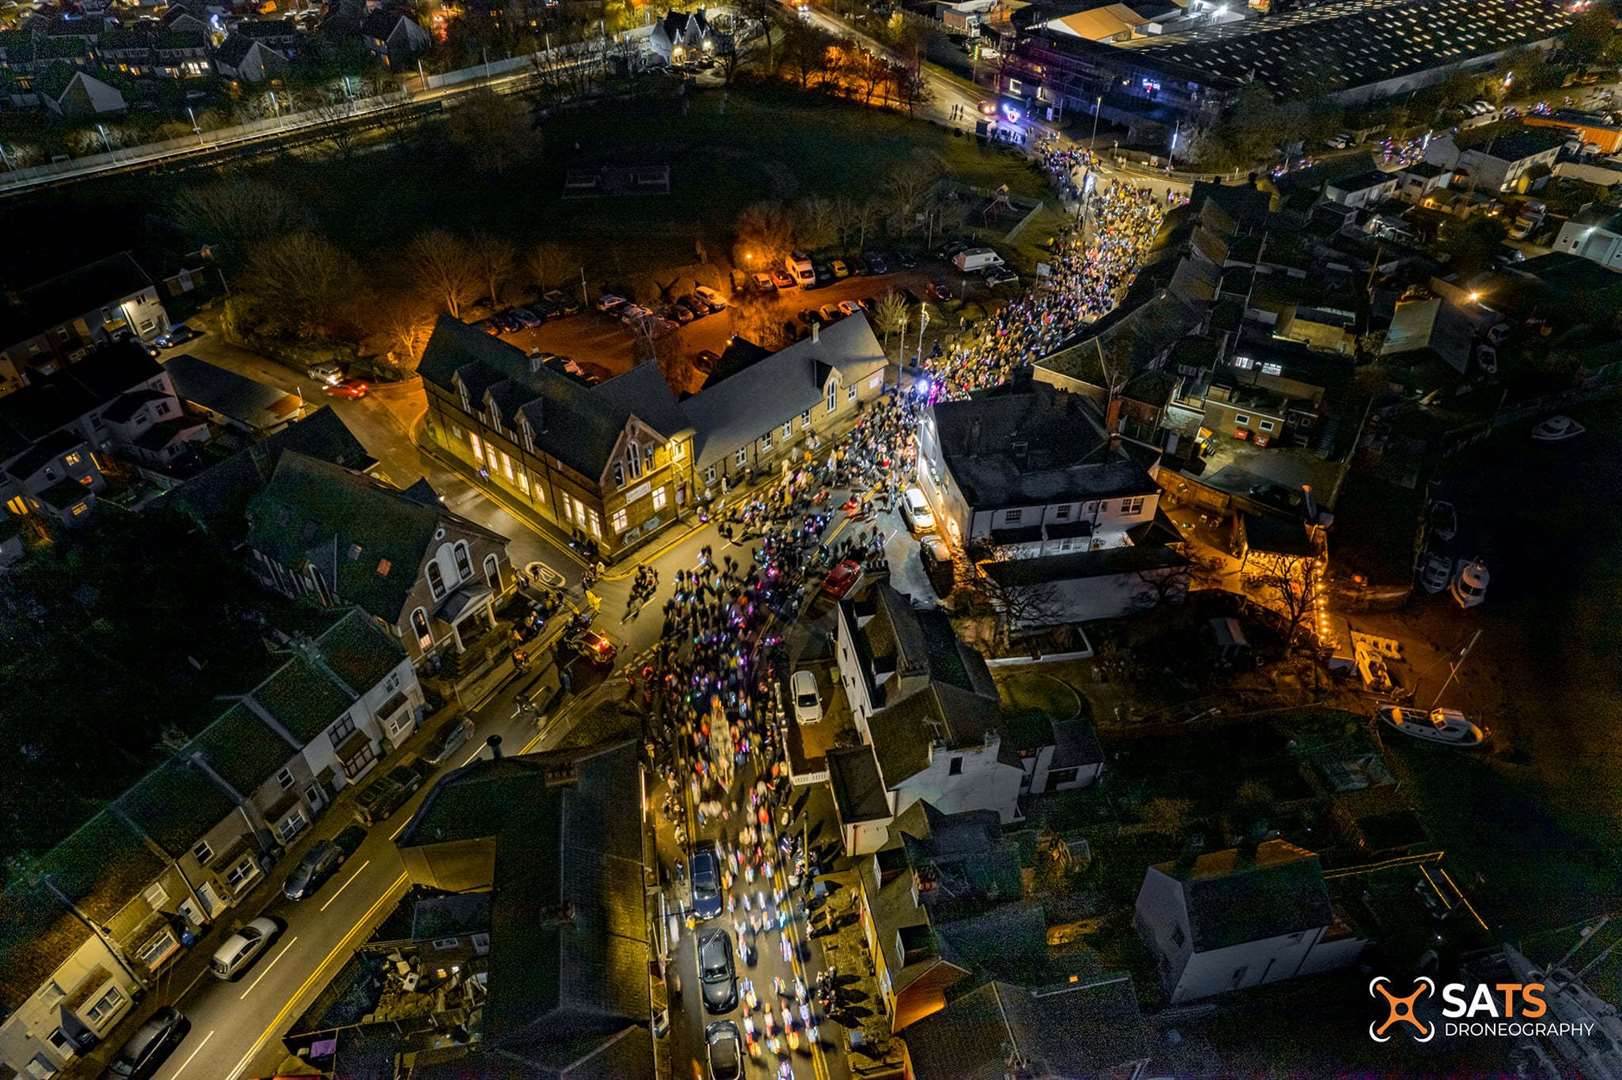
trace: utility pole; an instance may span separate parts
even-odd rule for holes
[[[1461,652],[1457,660],[1452,663],[1448,678],[1444,682],[1432,703],[1431,708],[1436,708],[1443,694],[1456,676],[1457,672],[1470,654],[1483,631],[1478,629],[1468,643]]]
[[[580,268],[581,289],[583,305],[589,306],[590,302],[587,287],[587,283],[583,265]]]

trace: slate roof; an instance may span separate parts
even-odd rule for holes
[[[903,1035],[915,1073],[921,1077],[951,1077],[955,1080],[1005,1080],[1010,1052],[1017,1052],[1027,1064],[1029,1075],[1077,1080],[1101,1076],[1148,1059],[1151,1048],[1131,980],[1125,976],[1114,976],[1086,983],[1033,990],[997,980],[954,998],[946,1008],[909,1026]]]
[[[253,690],[251,697],[303,745],[307,745],[324,732],[350,708],[354,699],[342,689],[312,660],[301,653],[293,653],[271,676]]]
[[[187,354],[170,357],[165,365],[178,396],[255,430],[267,430],[286,422],[295,416],[299,406],[299,399],[285,391]]]
[[[485,390],[506,381],[528,396],[518,410],[530,422],[536,447],[594,481],[602,475],[617,440],[632,415],[663,436],[670,437],[686,428],[686,422],[656,365],[643,365],[591,388],[540,365],[533,371],[525,353],[451,317],[441,316],[427,345],[417,371],[427,381],[458,397],[457,379],[465,386],[475,409],[482,409]],[[517,415],[507,414],[502,422],[517,428]],[[513,401],[514,388],[503,391],[503,400]]]
[[[168,495],[176,505],[209,531],[229,543],[241,540],[247,531],[246,512],[248,503],[268,482],[284,451],[291,450],[352,470],[364,471],[376,463],[331,407],[322,407],[301,421],[248,446],[191,478]]]
[[[114,342],[99,348],[53,374],[32,377],[29,384],[0,399],[0,457],[5,456],[6,446],[15,451],[77,421],[158,374],[162,370],[137,342]]]
[[[890,816],[890,807],[872,748],[868,746],[830,748],[825,756],[830,786],[840,821],[847,824],[886,819]]]
[[[115,811],[128,819],[172,857],[179,857],[189,851],[195,843],[237,809],[232,799],[201,771],[182,761],[171,759],[148,774],[113,803]]]
[[[983,570],[1001,585],[1014,587],[1091,577],[1159,570],[1185,565],[1188,560],[1175,550],[1162,544],[1115,547],[1030,558],[1014,559],[986,564]]]
[[[242,703],[232,706],[187,745],[185,753],[188,758],[200,750],[209,767],[219,774],[241,797],[250,798],[257,788],[284,767],[303,748],[291,745]]]
[[[1111,453],[1101,423],[1079,395],[1065,393],[1043,382],[1027,381],[977,393],[966,400],[939,403],[931,408],[943,461],[969,505],[975,510],[1151,493],[1156,487],[1144,469],[1119,452]],[[1027,446],[1023,458],[1015,453],[1016,440]]]
[[[100,307],[152,287],[153,282],[128,251],[103,258],[21,290],[22,313],[7,312],[6,324],[9,332],[4,336],[11,341],[22,340]]]
[[[1199,856],[1190,867],[1173,862],[1156,865],[1153,869],[1180,882],[1195,952],[1204,952],[1328,926],[1335,918],[1317,855],[1277,839],[1262,842],[1250,857],[1233,848]]]
[[[286,566],[316,565],[342,602],[358,606],[392,624],[397,621],[442,522],[454,522],[460,529],[505,541],[502,537],[439,506],[421,501],[362,474],[292,451],[284,451],[267,486],[248,505],[248,544]]]
[[[525,1060],[563,1066],[592,1052],[633,1023],[647,1019],[646,975],[650,954],[645,928],[640,823],[634,793],[639,769],[636,744],[628,741],[585,749],[479,761],[442,778],[396,841],[401,848],[493,837],[496,847],[492,903],[489,997],[484,1010],[483,1035],[486,1048],[513,1047]]]
[[[889,702],[902,681],[920,677],[941,682],[995,701],[998,692],[980,653],[960,641],[944,613],[935,610],[914,608],[910,599],[883,581],[858,596],[840,602],[848,625],[856,628],[853,636],[870,701],[879,709]],[[877,666],[893,672],[896,678],[881,684],[874,679]]]
[[[93,936],[91,930],[41,886],[24,882],[14,882],[0,894],[0,1009],[9,1012],[20,1008],[59,967]]]
[[[362,694],[378,684],[392,672],[406,656],[398,641],[380,627],[363,611],[357,608],[345,613],[317,637],[317,644],[329,667],[352,689]]]
[[[839,320],[819,330],[816,342],[807,337],[740,369],[717,382],[713,380],[699,393],[681,403],[681,409],[695,433],[695,465],[700,469],[719,460],[822,402],[830,372],[838,370],[843,386],[853,386],[885,368],[885,355],[864,314],[858,313]]]
[[[213,56],[216,63],[233,68],[239,68],[257,44],[263,47],[261,43],[250,37],[237,33],[231,33],[214,50]]]
[[[167,862],[149,847],[140,832],[119,816],[104,810],[42,857],[37,869],[89,918],[105,925],[164,871]]]
[[[940,741],[948,750],[982,746],[986,736],[999,728],[1001,718],[997,702],[939,682],[931,682],[922,689],[870,715],[868,725],[874,752],[886,785],[893,788],[929,765],[932,745]]]

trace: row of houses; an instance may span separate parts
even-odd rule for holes
[[[281,856],[345,787],[358,783],[416,730],[425,701],[412,664],[402,648],[362,610],[337,610],[315,634],[270,634],[262,677],[220,704],[219,715],[166,760],[7,886],[0,908],[0,1061],[20,1075],[54,1076],[99,1042],[199,935],[252,894]]]

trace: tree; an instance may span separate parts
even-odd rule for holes
[[[467,95],[451,110],[447,119],[447,132],[452,142],[463,148],[477,171],[500,175],[541,150],[542,137],[535,128],[528,105],[520,98],[501,95],[489,90],[480,90]]]
[[[1311,623],[1322,590],[1322,576],[1318,561],[1310,556],[1296,557],[1252,551],[1247,561],[1246,581],[1261,593],[1266,606],[1280,617],[1287,647],[1294,647],[1304,628],[1310,635],[1315,631]]]
[[[1191,800],[1158,796],[1145,803],[1142,813],[1143,823],[1154,831],[1163,835],[1176,836],[1182,832],[1194,805]]]
[[[1193,578],[1192,565],[1186,562],[1180,565],[1165,568],[1140,570],[1135,575],[1137,585],[1134,600],[1138,609],[1146,611],[1169,605],[1180,604],[1185,600]]]
[[[778,264],[792,251],[794,244],[794,229],[792,217],[780,202],[762,201],[747,206],[740,214],[734,227],[734,262],[739,266],[758,271]]]
[[[859,251],[865,247],[865,241],[868,231],[873,228],[879,218],[879,208],[872,199],[859,199],[848,196],[841,196],[834,201],[835,216],[840,221],[842,238],[849,241],[853,234]]]
[[[829,55],[835,39],[829,34],[808,22],[796,18],[787,24],[783,38],[783,65],[802,91],[809,89],[813,78],[820,75],[825,78],[829,68]]]
[[[1016,576],[999,576],[987,571],[987,566],[998,561],[997,551],[981,543],[976,543],[968,553],[974,571],[969,584],[976,599],[991,610],[996,620],[996,638],[999,649],[1007,652],[1015,629],[1055,625],[1063,619],[1063,607],[1057,588],[1051,583],[1042,581],[1024,582]]]
[[[839,236],[839,220],[835,204],[827,198],[819,195],[812,195],[801,200],[795,205],[793,213],[793,226],[797,242],[808,250],[827,247],[837,243]]]
[[[1565,48],[1568,55],[1579,64],[1589,64],[1604,58],[1614,56],[1618,46],[1612,11],[1609,6],[1604,4],[1592,7],[1576,16],[1568,28]]]
[[[437,229],[418,235],[404,252],[404,265],[421,291],[442,305],[451,316],[460,317],[461,309],[476,300],[481,283],[478,260],[465,240],[445,230]]]
[[[357,125],[351,122],[355,112],[355,102],[347,97],[335,97],[317,106],[313,111],[322,125],[323,141],[331,150],[334,157],[345,161],[352,156],[362,133]]]
[[[325,239],[305,230],[259,241],[250,252],[242,285],[255,301],[255,309],[272,330],[302,338],[335,336],[354,329],[355,317],[365,299],[358,291],[364,278],[355,260]]]
[[[468,245],[491,306],[499,305],[501,287],[511,276],[515,268],[517,257],[517,248],[509,239],[486,232],[477,232],[469,239]]]
[[[409,292],[395,292],[386,297],[377,307],[374,313],[375,326],[387,345],[390,361],[405,373],[415,371],[433,328],[436,313],[434,306],[419,295]]]
[[[580,264],[575,252],[563,244],[552,241],[542,241],[530,253],[526,264],[533,282],[542,292],[561,285],[564,281]]]
[[[300,230],[308,225],[309,217],[305,207],[284,189],[263,181],[242,176],[233,176],[215,182],[188,188],[174,202],[173,215],[176,222],[194,241],[212,248],[217,257],[228,261],[242,259],[251,245],[258,241]]]
[[[904,236],[911,231],[916,218],[926,205],[943,171],[941,160],[931,155],[922,155],[892,167],[886,179],[886,193]]]
[[[890,334],[900,334],[904,338],[910,322],[910,317],[905,298],[895,290],[890,290],[879,299],[873,319],[884,334],[884,346],[887,350]]]

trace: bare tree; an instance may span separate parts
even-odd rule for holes
[[[300,230],[307,226],[309,218],[306,208],[283,188],[263,181],[242,176],[233,176],[211,183],[188,188],[174,201],[173,215],[177,224],[196,242],[213,248],[217,256],[233,259],[244,257],[248,247],[258,241]]]
[[[435,307],[419,295],[408,292],[395,292],[383,299],[374,312],[374,319],[378,332],[387,344],[390,361],[404,373],[414,372],[433,328],[436,313]]]
[[[352,156],[358,144],[361,134],[359,127],[351,122],[355,112],[354,101],[346,97],[336,97],[318,105],[313,111],[320,121],[324,144],[328,146],[336,158],[346,160]]]
[[[900,334],[903,338],[910,323],[910,314],[904,297],[894,290],[890,290],[879,299],[874,315],[874,320],[884,334],[884,347],[887,351],[889,337],[893,334]]]
[[[541,134],[535,127],[529,106],[521,98],[505,96],[486,90],[467,95],[448,115],[447,131],[452,142],[464,148],[477,171],[501,175],[524,159],[539,153],[542,143]]]
[[[854,237],[858,250],[864,249],[867,232],[875,226],[879,217],[879,208],[872,199],[859,199],[848,196],[841,196],[834,201],[835,215],[841,226],[841,235],[847,242]]]
[[[792,250],[794,239],[794,220],[781,203],[762,201],[750,205],[741,212],[734,227],[735,242],[734,260],[737,265],[756,270],[776,265]]]
[[[925,206],[943,171],[942,161],[932,155],[917,157],[893,167],[886,179],[886,192],[904,235],[911,232],[917,216]]]
[[[996,622],[996,637],[999,648],[1006,652],[1016,628],[1050,626],[1062,621],[1064,609],[1057,589],[1052,583],[1043,581],[1022,582],[1016,575],[1004,577],[988,572],[987,565],[997,561],[994,550],[978,544],[969,554],[974,570],[970,585],[976,598],[993,612]]]
[[[1194,578],[1192,564],[1186,562],[1175,566],[1139,570],[1135,575],[1136,585],[1134,601],[1137,608],[1142,611],[1149,611],[1163,606],[1180,604],[1185,600]]]
[[[419,235],[404,251],[404,264],[419,288],[435,299],[451,316],[460,318],[461,309],[476,300],[481,283],[478,261],[465,240],[445,230],[436,229]]]
[[[809,89],[814,78],[820,75],[825,78],[829,70],[830,51],[835,38],[804,20],[790,20],[785,29],[783,43],[783,66],[802,90]]]
[[[796,239],[806,249],[815,249],[830,246],[839,240],[839,218],[834,203],[827,198],[819,195],[813,195],[800,200],[794,207],[793,222]]]
[[[506,238],[485,232],[474,233],[468,242],[470,251],[475,261],[487,295],[492,305],[499,305],[501,287],[512,275],[516,266],[517,254],[516,246]]]
[[[354,330],[354,316],[365,299],[357,293],[357,282],[364,280],[358,265],[349,255],[325,239],[305,230],[260,241],[251,250],[241,284],[270,329],[302,338],[322,338]]]
[[[1310,636],[1316,633],[1311,621],[1322,589],[1322,575],[1317,559],[1311,556],[1292,556],[1258,552],[1252,552],[1247,559],[1246,581],[1258,587],[1268,608],[1276,613],[1282,621],[1287,647],[1294,647],[1305,628]]]
[[[532,281],[543,292],[554,287],[560,286],[564,280],[579,264],[576,253],[566,246],[555,241],[544,241],[536,246],[529,254],[527,265]]]

